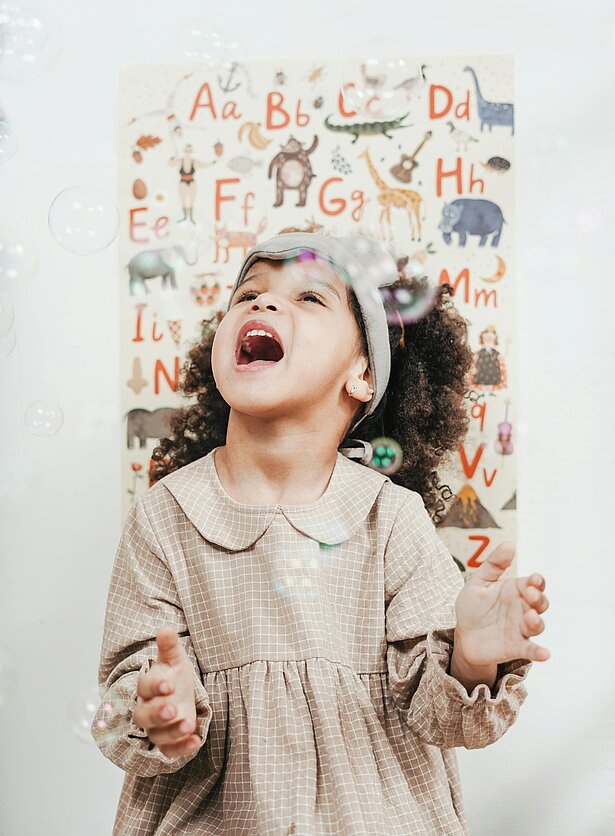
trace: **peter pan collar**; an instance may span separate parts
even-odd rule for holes
[[[306,505],[254,505],[240,503],[228,495],[220,482],[214,462],[215,448],[203,457],[164,477],[159,483],[171,493],[189,519],[206,540],[233,551],[242,550],[252,545],[268,528],[277,513],[281,513],[294,528],[321,543],[332,545],[347,541],[354,531],[366,518],[388,476],[354,461],[338,451],[333,472],[325,493],[315,501]]]

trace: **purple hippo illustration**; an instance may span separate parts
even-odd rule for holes
[[[438,227],[442,232],[445,243],[450,245],[452,241],[451,233],[456,231],[459,235],[459,246],[465,246],[468,234],[480,236],[479,246],[484,246],[490,233],[494,233],[491,243],[494,247],[498,245],[502,229],[502,224],[506,222],[498,205],[489,200],[469,198],[461,198],[444,205],[442,212],[442,217]]]

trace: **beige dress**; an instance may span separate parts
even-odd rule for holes
[[[120,541],[110,580],[99,670],[100,704],[91,727],[102,754],[126,772],[113,831],[114,836],[198,834],[375,836],[467,833],[454,747],[481,748],[497,740],[515,720],[527,693],[524,682],[531,663],[520,659],[500,666],[493,693],[482,683],[470,693],[447,673],[455,623],[454,602],[464,583],[461,574],[438,536],[419,494],[397,485],[386,476],[339,453],[327,489],[319,499],[309,505],[247,505],[231,499],[218,479],[212,452],[162,479],[132,504]],[[198,732],[204,741],[196,753],[168,759],[131,720],[139,672],[148,670],[157,653],[155,634],[164,623],[171,623],[194,664]]]

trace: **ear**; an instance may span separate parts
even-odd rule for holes
[[[368,402],[372,399],[374,392],[371,371],[369,367],[367,359],[362,357],[357,362],[351,370],[351,373],[346,384],[347,392],[354,384],[356,388],[352,396],[357,400]]]

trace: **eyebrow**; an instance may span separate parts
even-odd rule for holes
[[[335,294],[340,302],[342,301],[340,296],[337,290],[333,285],[326,281],[318,279],[306,278],[305,281],[314,284],[319,284],[328,288],[331,292]],[[242,283],[241,287],[251,280],[259,278],[259,274],[258,273],[247,276]]]

